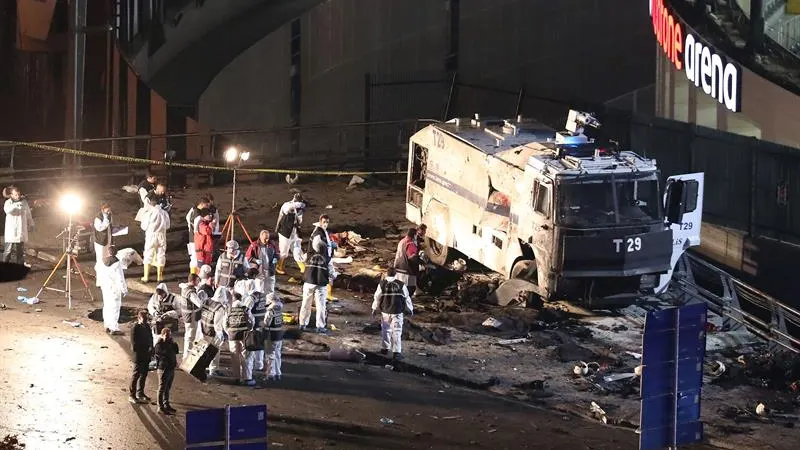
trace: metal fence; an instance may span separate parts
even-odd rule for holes
[[[748,232],[752,236],[764,236],[795,243],[800,242],[800,209],[792,205],[800,196],[800,153],[796,149],[752,138],[669,120],[634,116],[630,123],[632,148],[658,160],[663,176],[692,172],[704,172],[706,178],[704,208],[704,220],[724,226]]]

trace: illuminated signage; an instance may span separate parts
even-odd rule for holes
[[[689,81],[697,87],[702,89],[704,93],[716,99],[730,111],[737,112],[741,111],[741,84],[742,72],[741,68],[691,33],[686,25],[664,5],[664,0],[649,0],[650,13],[652,20],[654,33],[667,58],[678,71],[683,71]]]

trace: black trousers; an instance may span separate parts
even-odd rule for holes
[[[158,397],[158,403],[160,407],[165,407],[170,405],[170,399],[169,401],[171,387],[174,379],[175,372],[175,368],[170,368],[172,369],[159,370],[160,380],[159,378]]]
[[[133,372],[129,391],[131,396],[140,396],[144,395],[144,389],[151,359],[149,354],[145,355],[134,355],[133,368]]]

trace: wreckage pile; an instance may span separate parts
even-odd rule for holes
[[[788,351],[771,352],[764,346],[748,354],[721,356],[722,361],[716,361],[714,366],[705,373],[710,376],[710,381],[723,387],[727,387],[745,384],[757,387],[783,392],[800,393],[800,354]]]

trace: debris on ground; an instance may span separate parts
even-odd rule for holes
[[[83,324],[77,321],[75,321],[63,320],[62,323],[67,324],[73,327],[78,328],[85,328]]]
[[[493,317],[488,317],[482,324],[482,326],[490,328],[500,329],[502,325],[502,322],[498,320]]]
[[[590,415],[606,424],[608,423],[607,414],[596,402],[592,401],[590,405],[590,410],[589,408]]]

